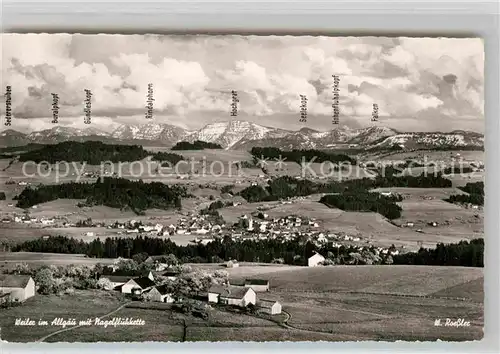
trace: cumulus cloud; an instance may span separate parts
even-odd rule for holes
[[[64,124],[83,125],[83,102],[86,88],[92,91],[92,113],[96,118],[95,125],[105,129],[118,123],[139,120],[144,116],[149,84],[153,84],[155,119],[161,122],[175,122],[193,129],[212,121],[228,119],[232,90],[238,90],[240,115],[261,124],[286,128],[299,119],[300,95],[307,95],[308,113],[315,118],[315,128],[331,128],[333,74],[340,77],[339,87],[341,119],[348,125],[369,125],[373,104],[379,105],[379,116],[385,125],[399,128],[404,121],[409,130],[432,129],[448,124],[450,129],[484,126],[484,61],[483,44],[480,39],[345,37],[339,38],[303,36],[149,36],[22,34],[2,34],[2,86],[12,85],[12,108],[18,127],[47,125],[51,118],[52,92],[59,95],[60,115]]]

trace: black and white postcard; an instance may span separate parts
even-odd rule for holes
[[[483,338],[484,166],[484,47],[480,38],[335,37],[312,36],[3,34],[1,63],[0,192],[0,339],[9,342],[53,342],[332,341],[469,341]]]

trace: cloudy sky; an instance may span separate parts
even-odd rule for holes
[[[120,124],[140,124],[148,122],[144,117],[148,84],[153,84],[155,122],[178,124],[189,129],[197,129],[208,123],[230,119],[231,90],[237,90],[240,99],[238,119],[252,121],[262,125],[293,129],[300,128],[300,94],[308,97],[308,127],[323,130],[332,129],[332,75],[340,75],[340,122],[350,127],[363,127],[371,125],[372,104],[379,105],[379,124],[404,131],[449,131],[457,129],[484,131],[484,46],[480,39],[342,37],[282,36],[212,36],[178,35],[174,36],[144,35],[127,36],[111,35],[2,34],[2,88],[12,85],[13,129],[22,131],[52,128],[51,93],[59,94],[60,121],[63,125],[83,127],[84,89],[92,90],[92,127],[109,130]],[[5,106],[4,100],[0,107],[4,118]]]

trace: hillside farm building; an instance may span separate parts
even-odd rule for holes
[[[213,285],[209,290],[208,293],[208,301],[214,303],[218,303],[230,305],[234,305],[244,307],[250,304],[256,304],[256,293],[252,288],[233,286],[224,287],[226,286]]]
[[[251,288],[256,292],[262,292],[269,291],[269,280],[261,279],[246,279],[244,285],[246,287]]]
[[[168,289],[166,285],[160,285],[162,286],[157,286],[152,288],[147,294],[147,298],[152,301],[168,303],[173,303],[174,299]]]
[[[324,261],[325,259],[321,254],[317,253],[315,253],[315,254],[308,258],[308,266],[311,267],[317,266],[321,264],[320,263]]]
[[[150,278],[146,277],[141,277],[137,278],[131,279],[130,280],[123,285],[122,284],[121,291],[122,293],[133,294],[142,293],[147,290],[151,289],[155,284]]]
[[[270,285],[269,280],[263,279],[245,279],[243,280],[231,280],[229,281],[230,285],[242,287],[252,288],[255,292],[264,292],[269,291],[270,287]]]
[[[35,284],[33,278],[27,275],[0,275],[0,302],[7,301],[15,301],[22,302],[29,298],[34,296],[36,291]]]
[[[257,306],[265,313],[272,315],[280,314],[282,310],[282,308],[281,304],[277,301],[269,300],[265,300],[263,299],[258,302]]]
[[[129,276],[108,275],[107,275],[103,275],[100,279],[108,279],[110,282],[110,288],[105,290],[112,290],[122,286],[123,285],[131,279],[131,277]]]

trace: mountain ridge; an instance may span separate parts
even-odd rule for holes
[[[18,146],[30,143],[52,144],[69,140],[83,141],[88,140],[99,140],[109,143],[122,143],[148,145],[173,146],[180,141],[192,141],[199,140],[220,144],[226,149],[248,149],[254,146],[273,146],[286,149],[325,149],[342,147],[361,148],[390,148],[395,146],[402,149],[448,147],[479,147],[484,146],[484,135],[479,133],[460,130],[449,132],[403,132],[383,126],[376,126],[354,129],[344,126],[325,131],[320,131],[305,127],[298,130],[289,130],[261,125],[248,121],[235,120],[210,123],[198,130],[191,131],[178,126],[166,123],[147,123],[139,125],[121,125],[109,133],[92,127],[83,129],[61,126],[25,134],[12,129],[0,132],[0,146]]]

